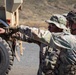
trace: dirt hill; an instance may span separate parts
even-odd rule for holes
[[[75,5],[76,1],[76,0],[24,0],[23,4],[23,8],[20,14],[20,19],[21,23],[25,23],[25,21],[43,21],[49,19],[52,14],[57,13],[61,14],[69,12],[73,7]]]

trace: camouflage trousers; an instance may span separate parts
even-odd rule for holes
[[[60,62],[59,66],[57,66],[54,70],[50,69],[46,69],[45,72],[41,69],[39,68],[38,74],[36,75],[76,75],[76,65],[66,65],[61,63],[63,62]],[[49,64],[49,66],[50,66],[50,65]]]
[[[76,75],[76,64],[72,65],[71,65],[65,61],[67,61],[65,54],[65,52],[63,53],[60,54],[62,55],[58,56],[62,58],[56,59],[58,58],[57,54],[59,54],[57,52],[53,53],[52,52],[48,52],[48,56],[47,54],[46,57],[42,60],[41,58],[42,62],[39,67],[38,74],[36,75]],[[63,62],[62,60],[63,58]],[[56,64],[55,62],[56,60]],[[53,68],[53,66],[54,66],[54,67]]]
[[[70,65],[60,64],[59,68],[57,70],[58,73],[55,75],[76,75],[76,65]]]
[[[37,75],[55,75],[53,71],[51,70],[47,70],[49,71],[44,73],[39,67],[39,69]]]
[[[69,60],[66,55],[66,51],[68,50],[62,50],[59,57],[60,57],[58,61],[60,62],[58,65],[58,66],[55,72],[57,72],[57,74],[55,75],[76,75],[76,62],[73,62],[69,61]]]
[[[39,65],[39,69],[37,75],[55,75],[54,72],[54,68],[58,59],[58,54],[60,53],[59,50],[54,50],[53,48],[53,51],[50,51],[50,50],[46,52],[46,53],[43,57],[43,54],[40,54],[41,58],[40,56],[41,59],[39,60],[41,61]]]

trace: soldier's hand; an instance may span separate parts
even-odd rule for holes
[[[12,34],[12,38],[20,39],[21,35],[21,33],[19,32]]]

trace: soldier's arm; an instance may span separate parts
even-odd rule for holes
[[[21,25],[19,28],[19,30],[22,34],[26,35],[31,39],[41,42],[45,44],[46,44],[50,43],[51,33],[47,30],[48,31],[37,29],[39,28],[30,27]]]
[[[22,35],[17,37],[17,36],[15,37],[19,40],[20,40],[30,43],[35,43],[39,45],[40,47],[41,42],[38,41],[33,39],[28,36],[24,34],[20,34]]]

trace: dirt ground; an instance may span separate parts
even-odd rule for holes
[[[10,72],[9,71],[9,75],[37,75],[37,73],[39,62],[39,46],[35,44],[31,43],[33,44],[26,43],[23,43],[24,49],[25,47],[24,54],[23,56],[20,56],[21,60],[19,63],[16,59],[16,57],[14,63],[14,64]]]

